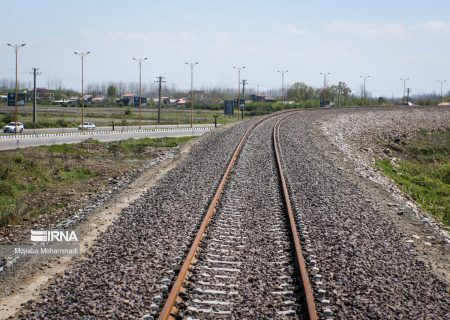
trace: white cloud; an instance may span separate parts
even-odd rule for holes
[[[377,37],[399,39],[404,39],[411,35],[407,26],[402,23],[369,22],[361,21],[339,20],[335,20],[325,25],[325,30],[332,32],[343,34],[347,34],[360,36],[365,37]]]
[[[415,36],[417,32],[425,33],[429,34],[450,35],[450,22],[436,20],[432,20],[424,22],[408,24],[399,22],[395,22],[363,21],[341,20],[335,20],[325,25],[324,28],[328,32],[353,35],[364,37],[378,38],[400,40],[404,40],[409,39]]]
[[[304,35],[308,33],[308,31],[300,27],[293,24],[288,24],[286,28],[285,27],[285,31],[287,34],[299,36],[297,35]]]
[[[436,34],[450,35],[450,22],[441,21],[437,20],[431,20],[422,23],[415,26],[415,28],[419,30]]]

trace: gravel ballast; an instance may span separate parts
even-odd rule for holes
[[[57,278],[42,295],[38,302],[30,301],[22,310],[22,317],[49,319],[74,318],[93,319],[101,317],[132,318],[155,315],[162,302],[162,298],[190,244],[196,228],[214,191],[232,151],[249,122],[224,129],[220,129],[209,134],[192,148],[189,156],[159,181],[158,185],[126,209],[108,230],[99,238],[98,242],[84,260],[79,261],[61,277]]]
[[[416,108],[362,109],[330,109],[301,111],[287,116],[280,127],[281,150],[285,172],[302,236],[302,245],[309,268],[319,313],[323,319],[444,319],[450,317],[448,283],[435,272],[421,246],[425,240],[431,243],[430,251],[445,252],[446,232],[410,201],[410,205],[399,191],[372,168],[373,159],[383,152],[376,143],[397,135],[412,136],[418,129],[445,130],[450,123],[449,110]],[[189,154],[144,195],[122,212],[87,255],[50,284],[37,301],[31,301],[22,307],[19,318],[54,319],[95,319],[99,318],[152,319],[156,316],[188,250],[232,152],[242,134],[255,120],[210,132],[193,146]],[[289,278],[292,272],[287,256],[280,209],[276,204],[280,199],[272,193],[276,180],[270,149],[270,134],[275,117],[259,127],[246,146],[235,173],[245,173],[228,186],[232,195],[223,198],[230,203],[219,208],[217,219],[224,214],[227,221],[235,222],[228,236],[237,237],[236,242],[244,250],[235,257],[240,264],[237,303],[242,303],[244,314],[229,310],[235,319],[242,315],[248,318],[296,317],[300,309],[294,297],[290,297],[292,307],[279,308],[268,299],[271,291],[296,291],[291,280],[276,281],[277,276],[285,278],[274,265],[281,261]],[[205,285],[194,287],[188,293],[191,299],[201,299]],[[206,250],[200,252],[206,256],[201,257],[197,270],[212,266]],[[198,316],[202,307],[188,302],[185,307],[191,306],[186,315]],[[430,240],[421,234],[412,236],[409,225],[425,229]],[[219,228],[211,229],[211,236],[227,225],[219,223]],[[237,230],[238,224],[244,225],[246,230]],[[267,258],[275,264],[263,265]],[[258,289],[268,292],[260,296]],[[400,209],[405,211],[405,215],[398,215]],[[242,213],[229,212],[236,208]],[[250,232],[253,227],[260,233]]]
[[[386,146],[392,143],[405,143],[422,132],[445,131],[450,129],[450,108],[436,107],[423,108],[394,109],[384,113],[382,109],[369,110],[365,112],[343,112],[336,116],[324,116],[320,124],[321,129],[327,137],[355,166],[355,171],[365,178],[378,184],[391,193],[394,198],[402,202],[416,214],[418,218],[425,222],[429,227],[438,230],[450,245],[450,234],[430,216],[423,213],[417,205],[407,199],[394,183],[374,168],[374,160],[382,158],[386,158],[394,162],[397,160]]]
[[[222,317],[229,319],[299,319],[301,312],[297,279],[291,258],[291,249],[288,228],[288,223],[282,200],[271,137],[274,124],[281,116],[269,119],[258,126],[248,138],[227,185],[222,199],[205,237],[202,242],[188,287],[184,295],[184,302],[177,307],[183,311],[183,318],[202,319],[215,319]]]
[[[377,132],[390,131],[391,126],[383,127],[383,121],[393,118],[397,132],[402,132],[402,128],[407,132],[410,128],[408,120],[420,121],[427,113],[401,110],[377,110],[375,118],[365,118],[371,113],[363,110],[325,110],[299,113],[286,119],[281,128],[281,140],[283,156],[294,201],[294,207],[300,218],[301,229],[307,232],[309,239],[302,238],[308,260],[312,257],[322,277],[319,285],[315,284],[315,293],[317,300],[330,300],[330,308],[335,319],[443,319],[449,316],[448,307],[450,300],[447,283],[437,277],[415,248],[414,241],[406,241],[408,235],[401,229],[396,221],[397,203],[392,195],[386,194],[393,206],[383,206],[378,202],[377,198],[352,180],[344,168],[327,155],[334,152],[330,143],[342,132],[354,132],[345,139],[354,139],[370,126],[371,121],[378,120],[380,128]],[[336,122],[340,127],[334,128],[332,123],[323,121],[337,118]],[[341,124],[340,117],[352,119],[351,123]],[[327,136],[320,130],[321,124],[327,128]],[[363,119],[355,120],[360,114]]]

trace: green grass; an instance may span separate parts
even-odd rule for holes
[[[43,213],[49,213],[61,206],[61,204],[48,204],[43,193],[57,193],[70,186],[76,187],[81,182],[91,179],[107,180],[108,177],[101,176],[96,164],[100,161],[108,160],[112,165],[126,159],[142,159],[147,156],[146,151],[152,148],[172,148],[188,141],[193,137],[168,138],[156,138],[132,139],[123,141],[103,143],[95,140],[88,140],[78,144],[67,144],[44,146],[13,151],[0,151],[0,227],[10,224],[20,223],[23,219],[33,217]],[[33,206],[29,200],[38,196],[43,197],[44,202]]]
[[[446,225],[450,227],[450,131],[438,133],[430,133],[423,132],[422,135],[415,140],[409,142],[404,145],[398,144],[390,147],[395,150],[395,155],[401,159],[396,165],[387,160],[378,160],[377,165],[385,174],[399,185],[401,189],[422,206],[422,208],[430,213]]]
[[[58,145],[52,145],[47,147],[46,149],[47,149],[49,153],[65,154],[72,155],[77,155],[82,156],[87,154],[87,153],[86,149],[82,148],[77,144],[60,144]]]
[[[90,106],[84,108],[85,114],[85,121],[90,121],[95,123],[98,127],[102,126],[111,127],[114,120],[116,127],[139,124],[139,119],[141,119],[142,125],[157,125],[157,109],[154,107],[144,107],[140,115],[138,108],[122,107],[115,106],[109,107],[102,107]],[[18,117],[18,121],[23,122],[26,129],[41,128],[62,128],[77,127],[81,121],[81,108],[77,107],[45,106],[38,106],[37,123],[32,123],[32,108],[30,104],[22,107]],[[190,123],[190,109],[186,107],[182,107],[164,106],[161,110],[161,125],[186,125]],[[223,111],[219,110],[214,110],[194,108],[193,111],[194,124],[214,123],[214,115],[218,115],[217,120],[218,124],[224,124],[236,121],[236,117],[228,117],[223,115]],[[14,121],[14,115],[10,107],[0,106],[0,125],[1,127],[8,122]]]
[[[54,159],[52,155],[48,155],[48,161],[43,162],[37,159],[29,158],[29,155],[24,155],[23,150],[16,153],[0,153],[0,160],[2,164],[0,168],[0,226],[19,222],[26,216],[34,216],[34,208],[30,208],[23,199],[32,196],[37,192],[47,189],[58,188],[58,186],[67,185],[77,181],[94,177],[95,173],[86,168],[74,166],[65,166],[61,159]]]
[[[192,139],[192,137],[178,137],[174,138],[170,137],[166,137],[162,138],[153,138],[131,139],[120,141],[119,143],[123,149],[133,152],[143,147],[166,148],[171,148],[175,147]]]

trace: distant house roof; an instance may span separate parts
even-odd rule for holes
[[[54,91],[46,88],[36,88],[36,91],[40,93],[51,93]]]
[[[133,93],[125,93],[127,94],[122,94],[122,97],[132,97],[137,95]]]

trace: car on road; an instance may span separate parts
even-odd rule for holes
[[[84,122],[83,124],[78,126],[78,129],[81,130],[94,130],[96,127],[94,123],[90,122]]]
[[[16,131],[16,124],[15,122],[11,122],[9,123],[3,127],[3,132],[6,133],[15,133]],[[19,122],[17,122],[17,131],[21,133],[24,131],[24,127],[23,123]]]

